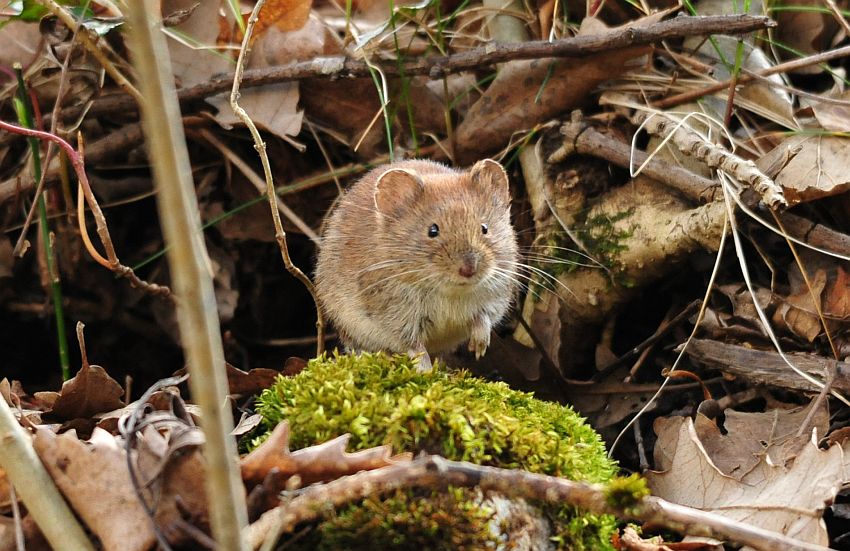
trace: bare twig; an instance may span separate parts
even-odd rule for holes
[[[642,173],[671,187],[688,197],[695,200],[704,199],[719,191],[719,183],[704,177],[679,166],[655,159],[646,164],[647,154],[639,150],[632,150],[629,145],[606,135],[595,129],[584,120],[580,111],[574,111],[570,121],[561,127],[561,133],[564,137],[564,145],[552,152],[547,159],[549,163],[557,163],[574,153],[599,157],[623,168],[634,166],[644,166]]]
[[[254,550],[269,535],[277,536],[293,531],[298,524],[315,520],[330,506],[337,507],[369,496],[403,488],[421,487],[443,488],[449,485],[456,487],[476,487],[484,491],[495,491],[508,496],[573,506],[597,514],[611,514],[620,518],[649,522],[685,534],[735,541],[762,551],[827,551],[825,547],[797,540],[784,535],[696,509],[674,504],[653,496],[645,497],[628,506],[614,505],[606,496],[605,487],[514,469],[504,469],[448,460],[437,456],[426,456],[411,462],[377,469],[338,479],[327,484],[310,486],[289,502],[266,513],[246,530],[246,537]],[[277,534],[268,534],[277,527]]]
[[[764,77],[776,74],[789,72],[843,57],[850,56],[850,45],[833,50],[783,63],[749,74],[738,75],[737,85],[744,84],[753,80],[758,76]],[[693,90],[665,98],[652,103],[653,107],[662,110],[695,100],[699,98],[728,88],[733,83],[730,79],[702,88]]]
[[[174,84],[169,54],[161,29],[159,3],[155,0],[131,0],[127,11],[134,62],[139,74],[139,85],[144,98],[142,113],[157,193],[157,201],[175,293],[179,298],[177,314],[181,338],[191,376],[189,381],[193,397],[201,409],[205,440],[204,455],[209,467],[206,482],[212,530],[219,549],[234,551],[245,549],[240,529],[248,523],[244,490],[235,459],[238,453],[231,433],[233,425],[229,403],[225,398],[228,392],[224,357],[213,285],[201,228],[201,222]]]
[[[266,190],[275,229],[275,237],[280,249],[283,262],[287,270],[303,284],[311,295],[316,305],[317,319],[316,323],[317,333],[317,357],[324,352],[324,320],[313,282],[296,266],[292,262],[289,254],[286,235],[281,222],[278,204],[279,199],[275,192],[274,182],[266,150],[266,146],[258,130],[246,112],[238,105],[239,90],[244,70],[244,64],[250,52],[250,39],[253,28],[258,19],[258,15],[264,4],[264,0],[258,0],[249,18],[242,44],[233,80],[230,98],[230,104],[234,113],[248,128],[254,140],[256,149],[260,157],[264,172]]]
[[[687,197],[696,201],[711,200],[714,194],[719,191],[719,183],[692,172],[680,166],[656,159],[647,160],[648,155],[644,152],[633,148],[628,144],[604,134],[590,126],[581,117],[580,112],[574,112],[572,120],[560,128],[565,140],[564,145],[550,154],[548,162],[559,162],[574,153],[594,156],[608,161],[617,166],[628,169],[633,166],[644,165],[642,173],[662,183],[675,189]],[[777,214],[788,234],[803,242],[818,248],[828,250],[841,255],[850,256],[850,236],[789,212],[781,212]]]

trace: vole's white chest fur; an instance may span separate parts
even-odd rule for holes
[[[443,351],[452,349],[462,342],[468,339],[475,318],[483,312],[482,306],[486,304],[486,299],[478,288],[467,288],[463,287],[442,289],[435,292],[426,294],[420,297],[421,304],[420,325],[420,340],[428,350]]]

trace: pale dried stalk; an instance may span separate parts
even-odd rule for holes
[[[26,505],[29,512],[52,547],[56,549],[73,549],[83,551],[94,551],[94,547],[42,464],[32,445],[31,438],[20,425],[11,409],[4,399],[0,396],[0,465],[6,472],[11,483]]]
[[[238,105],[239,89],[244,71],[244,66],[250,51],[250,42],[253,29],[258,19],[258,15],[264,4],[265,0],[258,0],[249,18],[236,67],[230,98],[230,104],[234,113],[246,126],[249,130],[255,143],[255,147],[262,163],[266,186],[266,190],[275,229],[275,237],[280,249],[283,262],[287,270],[303,284],[311,295],[316,305],[317,350],[316,355],[321,356],[324,351],[324,319],[313,283],[306,274],[293,264],[290,257],[285,232],[282,225],[278,208],[278,198],[275,192],[274,182],[266,150],[266,146],[256,126],[242,107]]]
[[[683,154],[690,155],[706,164],[710,168],[722,170],[740,182],[750,185],[754,190],[771,209],[783,208],[788,206],[782,190],[773,180],[761,172],[751,160],[746,160],[716,145],[705,140],[685,124],[668,114],[638,111],[633,118],[633,123],[641,126],[649,133],[672,141]]]
[[[573,506],[592,513],[613,515],[619,518],[648,522],[685,534],[735,541],[761,551],[828,551],[825,547],[805,542],[771,531],[696,509],[671,503],[655,496],[645,497],[628,506],[614,506],[607,499],[604,486],[591,484],[514,469],[505,469],[447,460],[438,456],[425,456],[414,461],[363,472],[306,488],[290,501],[266,513],[246,530],[246,540],[256,550],[265,538],[291,532],[301,523],[315,521],[331,506],[338,507],[372,495],[377,495],[401,488],[475,487],[485,491],[494,491],[513,498],[519,497],[542,502]]]
[[[139,76],[139,86],[144,98],[142,113],[157,190],[157,201],[175,293],[178,298],[177,318],[190,374],[190,386],[193,397],[201,409],[205,439],[204,454],[208,465],[207,492],[212,530],[219,549],[234,551],[245,549],[240,529],[248,523],[244,491],[236,462],[237,452],[234,439],[230,436],[233,426],[227,395],[228,390],[216,302],[201,226],[201,222],[174,84],[169,54],[162,32],[158,0],[130,0],[127,18],[131,26],[133,60]]]

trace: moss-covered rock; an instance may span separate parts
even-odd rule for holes
[[[597,483],[608,482],[617,468],[607,457],[599,436],[569,407],[537,400],[529,394],[512,390],[503,383],[488,382],[463,372],[449,372],[439,366],[429,373],[417,372],[414,362],[405,356],[368,354],[313,360],[297,377],[281,378],[261,395],[258,408],[268,429],[288,418],[292,430],[291,449],[300,449],[346,433],[351,434],[349,452],[389,443],[395,452],[408,451],[438,454],[447,458],[506,468],[512,468]],[[294,545],[322,549],[369,549],[386,547],[432,549],[493,549],[506,546],[505,533],[518,517],[505,517],[501,505],[476,490],[453,489],[449,492],[400,491],[388,496],[376,496],[335,512]],[[579,513],[570,507],[544,506],[540,511],[552,527],[549,541],[554,549],[609,549],[614,518]]]

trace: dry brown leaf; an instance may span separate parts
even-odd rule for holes
[[[811,107],[818,122],[823,129],[832,132],[850,132],[850,106],[838,104],[816,101],[811,101]],[[831,97],[847,101],[850,97],[850,93],[846,92],[837,95],[827,94]]]
[[[640,64],[635,59],[649,52],[649,47],[639,46],[576,59],[553,59],[549,58],[508,62],[502,66],[497,77],[483,95],[472,107],[457,129],[458,159],[461,164],[469,164],[483,155],[503,147],[514,133],[529,129],[579,104],[598,85]],[[655,22],[662,16],[655,14],[628,24],[634,27]],[[587,16],[582,23],[582,34],[588,34],[585,29],[600,25]]]
[[[783,3],[801,7],[797,10],[777,11],[774,16],[778,24],[776,31],[776,38],[786,47],[779,50],[786,58],[793,59],[798,55],[804,56],[819,53],[829,48],[839,27],[834,17],[830,14],[805,9],[809,6],[819,8],[823,6],[822,0],[794,0]],[[794,71],[800,74],[818,74],[824,71],[821,65],[811,65]],[[790,52],[796,53],[791,56]]]
[[[72,431],[58,436],[51,431],[43,428],[37,430],[33,443],[37,453],[57,485],[76,513],[100,540],[105,550],[126,551],[146,551],[156,542],[150,521],[134,491],[127,468],[125,452],[111,435],[99,429],[95,430],[89,443],[81,442]]]
[[[824,300],[824,313],[833,318],[847,320],[850,316],[850,275],[843,269],[841,265],[838,265],[834,279],[828,287],[826,296]]]
[[[247,113],[256,125],[282,138],[297,135],[300,131],[304,112],[298,110],[299,86],[297,82],[285,82],[241,90],[239,104]],[[269,28],[253,46],[254,53],[249,61],[249,68],[255,69],[310,58],[324,53],[326,31],[323,25],[315,20],[308,20],[306,25],[297,30],[284,32],[275,28]],[[228,93],[208,98],[207,102],[217,108],[219,112],[213,117],[221,126],[228,129],[235,124],[241,124],[241,120],[232,113]]]
[[[796,407],[785,409],[774,409],[764,412],[739,412],[726,409],[724,425],[727,434],[723,434],[715,422],[702,415],[697,415],[694,424],[696,433],[707,455],[713,463],[722,473],[739,481],[743,479],[767,456],[772,464],[779,465],[785,464],[809,438],[809,431],[800,437],[796,437],[796,433],[810,411],[808,407]],[[829,426],[829,417],[826,409],[822,407],[816,413],[812,421],[819,434],[825,434]]]
[[[766,456],[740,481],[722,473],[708,456],[691,418],[683,418],[669,426],[659,437],[655,447],[661,447],[672,459],[670,469],[664,472],[648,472],[647,477],[654,494],[676,503],[719,514],[726,517],[785,534],[794,538],[824,546],[829,543],[822,515],[825,506],[832,500],[847,478],[842,447],[834,446],[825,451],[818,449],[816,442],[808,440],[791,463],[775,465],[769,462]]]
[[[138,461],[140,476],[144,482],[155,479],[151,487],[156,498],[148,494],[147,499],[156,502],[155,523],[162,528],[168,539],[174,545],[184,545],[190,542],[190,535],[178,525],[182,519],[187,519],[194,525],[204,531],[208,531],[208,514],[205,489],[206,465],[200,447],[203,442],[203,436],[198,429],[188,431],[182,430],[180,424],[175,422],[170,429],[161,432],[149,425],[145,428],[138,455]]]
[[[773,321],[779,325],[786,327],[797,336],[804,338],[810,343],[822,332],[822,326],[815,303],[813,301],[812,294],[820,304],[822,294],[826,284],[827,275],[823,269],[818,269],[810,280],[811,284],[811,293],[805,284],[793,294],[788,296],[784,302],[779,304],[773,316]]]
[[[87,419],[98,413],[108,412],[123,407],[125,403],[120,399],[124,393],[123,389],[115,380],[110,377],[102,367],[94,365],[88,365],[81,368],[73,378],[64,382],[61,391],[53,404],[51,415],[66,420],[81,418]]]
[[[233,70],[235,64],[228,56],[215,50],[220,37],[221,27],[221,2],[217,0],[208,0],[201,2],[194,0],[163,0],[161,13],[165,16],[177,12],[189,12],[188,16],[178,25],[169,29],[171,33],[181,36],[181,41],[169,36],[168,44],[173,73],[180,87],[186,87],[208,81],[213,75]]]
[[[254,368],[247,372],[227,363],[226,366],[227,376],[230,394],[239,394],[246,395],[255,394],[271,386],[280,374],[280,373],[272,369],[264,368]]]
[[[6,19],[0,30],[0,43],[4,44],[0,51],[0,66],[11,67],[15,62],[28,64],[30,60],[37,60],[42,45],[42,35],[35,29],[33,23]]]
[[[260,484],[271,469],[278,469],[283,476],[287,478],[298,474],[303,485],[326,480],[331,480],[365,470],[371,470],[410,459],[410,454],[403,453],[393,456],[389,444],[351,453],[345,451],[350,435],[343,435],[324,443],[290,452],[289,447],[290,431],[288,421],[279,424],[263,444],[241,459],[240,463],[243,480],[251,485]]]
[[[850,139],[836,136],[827,136],[795,135],[786,139],[766,155],[756,161],[756,165],[761,169],[772,166],[778,159],[789,156],[789,152],[799,150],[787,163],[773,179],[782,188],[786,198],[791,205],[840,194],[850,189],[850,173],[846,170],[850,162]]]
[[[269,28],[273,26],[282,31],[290,31],[302,28],[308,19],[312,5],[312,0],[268,0],[260,12],[259,18],[254,28],[253,35],[254,41],[264,34]]]

